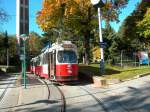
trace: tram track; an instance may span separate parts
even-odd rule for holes
[[[1,102],[5,95],[8,89],[12,83],[12,82],[8,82],[10,83],[5,87],[3,92],[2,93],[0,97],[0,102]],[[6,81],[7,81],[7,80],[6,79]],[[9,81],[9,80],[8,79],[8,81]],[[15,82],[13,82],[13,83],[14,83]]]
[[[93,94],[96,94],[89,91],[84,87],[79,86],[79,88],[83,90],[89,95],[96,100],[99,105],[101,105],[105,112],[109,112],[109,109],[104,105],[103,101],[99,98],[98,98]],[[114,101],[121,107],[123,108],[121,109],[123,109],[127,112],[132,112],[130,110],[123,106],[123,104],[118,101]]]
[[[2,93],[0,97],[0,103],[4,97],[6,93],[8,88],[9,88],[10,84],[8,84],[5,89]]]
[[[48,100],[50,100],[51,90],[50,91],[50,86],[48,86],[51,84],[57,89],[61,96],[61,100],[60,98],[61,102],[60,111],[58,112],[66,112],[66,103],[65,96],[63,92],[63,91],[57,86],[61,84],[57,83],[57,85],[51,81],[49,80],[45,81],[47,80],[41,79],[38,77],[39,80],[43,82],[42,83],[46,85],[48,92]],[[48,82],[47,83],[47,81],[48,81]],[[50,81],[50,84],[49,83]]]
[[[65,96],[63,92],[63,89],[60,88],[59,85],[64,86],[65,86],[65,84],[57,82],[53,82],[50,80],[44,81],[46,80],[42,80],[47,87],[49,92],[48,100],[49,98],[50,100],[50,91],[51,93],[49,85],[53,85],[59,92],[61,96],[61,104],[60,111],[58,112],[66,112],[66,102],[67,98],[66,100]],[[103,101],[103,99],[96,96],[97,92],[95,93],[94,91],[94,93],[88,90],[88,88],[84,87],[79,85],[78,87],[82,90],[86,92],[86,95],[92,96],[90,97],[93,98],[98,104],[99,105],[101,106],[104,112],[108,112],[112,111],[110,107],[109,109],[109,105],[103,103],[106,101]],[[120,107],[126,112],[131,112],[130,110],[123,105],[120,101],[116,100],[115,99],[115,103]],[[104,92],[101,93],[104,93],[109,91],[113,92],[113,88],[112,90],[108,90]],[[109,98],[110,96],[106,94]],[[77,86],[79,83],[78,81]]]
[[[57,85],[53,84],[58,90],[60,92],[61,96],[62,103],[61,106],[62,104],[60,111],[61,112],[66,112],[66,103],[65,96],[63,92]]]
[[[66,100],[68,99],[66,99],[62,88],[58,86],[62,85],[60,86],[64,86],[66,85],[58,82],[53,82],[50,80],[39,79],[42,80],[43,84],[45,84],[48,89],[48,100],[52,99],[49,97],[51,97],[50,95],[52,94],[52,90],[49,89],[51,89],[50,85],[54,85],[52,86],[55,87],[58,91],[60,95],[60,100],[59,100],[61,104],[60,105],[59,107],[61,108],[57,111],[60,112],[66,112],[67,108],[66,110]],[[94,91],[94,93],[88,90],[89,89],[85,87],[77,84],[79,86],[77,86],[78,88],[86,93],[85,95],[87,95],[91,96],[92,100],[93,98],[95,102],[96,101],[99,106],[101,106],[101,108],[102,108],[104,112],[108,112],[112,111],[110,107],[109,108],[109,103],[108,106],[106,103],[105,105],[105,100],[102,100],[104,99],[96,96],[97,92],[95,93]],[[115,99],[114,100],[115,104],[119,105],[120,109],[125,111],[126,112],[132,112],[127,108],[119,101]],[[112,90],[108,90],[104,92],[99,92],[102,93],[103,93],[109,97],[111,96],[108,95],[104,93],[109,91],[112,92],[113,88]]]
[[[80,86],[78,87],[87,93],[87,95],[90,95],[101,107],[102,105],[102,107],[105,112],[110,112],[108,110],[104,105],[102,101],[90,92],[86,89],[83,87]]]

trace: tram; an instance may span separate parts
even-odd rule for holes
[[[41,54],[31,59],[31,64],[30,68],[31,72],[41,77],[45,78],[49,78],[50,80],[61,81],[69,81],[78,80],[78,69],[77,52],[77,48],[75,44],[74,44],[70,41],[61,41],[63,42],[59,42],[53,43],[50,47],[50,45],[42,49]]]

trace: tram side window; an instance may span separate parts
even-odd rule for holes
[[[40,56],[37,61],[37,65],[39,66],[40,64],[40,60],[41,62]]]
[[[48,59],[47,54],[44,54],[43,57],[43,63],[41,64],[47,64],[48,63]]]
[[[46,53],[45,56],[45,64],[48,64],[48,53]]]
[[[45,55],[44,53],[42,60],[42,64],[45,64]]]

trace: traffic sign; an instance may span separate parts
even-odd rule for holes
[[[105,48],[107,44],[106,42],[100,42],[99,46],[100,44],[100,48]]]
[[[25,55],[21,54],[20,56],[20,60],[24,60],[25,59]]]

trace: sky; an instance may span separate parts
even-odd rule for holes
[[[9,16],[9,21],[4,23],[1,25],[0,26],[0,32],[3,32],[7,30],[8,34],[12,35],[15,34],[16,34],[16,0],[0,0],[0,7],[4,9],[7,13]],[[41,35],[42,33],[41,29],[40,29],[36,23],[36,15],[37,11],[39,11],[42,7],[42,0],[29,0],[29,29],[30,33],[32,31],[36,32]],[[113,27],[116,32],[120,29],[119,28],[126,17],[130,15],[133,11],[135,8],[137,3],[142,1],[140,0],[129,0],[129,2],[127,6],[123,9],[120,11],[122,12],[119,16],[120,23],[119,21],[119,23],[113,22],[111,22],[111,26]]]
[[[8,34],[12,34],[10,35],[16,34],[16,0],[0,0],[0,7],[4,9],[7,13],[9,16],[9,21],[7,23],[3,23],[3,25],[0,25],[0,32],[3,32],[7,30]],[[42,0],[29,0],[29,31],[33,31],[39,33],[37,34],[42,34],[42,31],[41,30],[36,23],[36,15],[37,11],[39,11],[42,7]]]

